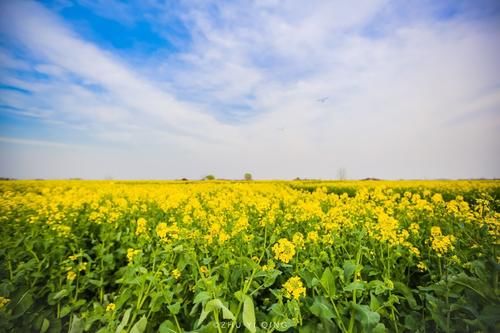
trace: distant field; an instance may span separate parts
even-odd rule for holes
[[[296,332],[455,332],[500,331],[500,292],[498,284],[500,268],[500,181],[84,181],[1,181],[0,187],[0,332],[134,332]]]

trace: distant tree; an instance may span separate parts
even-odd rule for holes
[[[340,180],[345,180],[347,179],[347,175],[346,170],[345,168],[340,168],[339,170],[338,168],[337,174],[337,178]]]
[[[245,173],[244,175],[244,179],[247,181],[251,181],[252,180],[252,176],[251,173]]]
[[[215,178],[215,176],[211,174],[207,175],[202,179],[207,180],[214,180]]]

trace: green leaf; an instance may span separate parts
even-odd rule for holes
[[[368,283],[368,287],[371,291],[372,289],[376,295],[380,295],[381,294],[388,290],[388,289],[383,281],[377,280],[373,280]]]
[[[380,308],[381,305],[379,299],[374,294],[370,293],[370,309],[373,311],[375,311]]]
[[[372,333],[385,333],[387,331],[385,325],[382,323],[378,323],[372,331]]]
[[[351,278],[353,275],[356,269],[357,265],[352,261],[346,261],[343,266],[344,274],[344,278],[346,282],[351,280]]]
[[[404,284],[400,282],[394,282],[394,286],[395,290],[402,294],[405,298],[409,305],[411,309],[415,310],[419,310],[420,308],[417,303],[410,288]]]
[[[147,320],[146,316],[144,316],[131,328],[130,333],[142,333],[146,330],[147,324]]]
[[[165,320],[160,326],[159,329],[159,333],[178,333],[177,328],[174,323],[169,320]]]
[[[245,295],[244,299],[243,308],[243,323],[244,325],[250,332],[255,333],[256,331],[256,322],[254,304],[251,296]]]
[[[223,304],[221,300],[217,299],[215,299],[211,301],[208,303],[213,302],[214,309],[215,308],[222,310],[223,318],[226,319],[230,320],[234,320],[235,318],[231,311]]]
[[[281,271],[277,270],[273,270],[266,272],[267,274],[264,280],[264,287],[266,288],[270,286],[274,283],[276,279],[281,273]]]
[[[28,291],[26,291],[20,298],[15,305],[13,311],[13,318],[17,318],[21,316],[30,308],[34,301],[33,300],[32,294]]]
[[[62,318],[66,316],[72,312],[72,309],[70,305],[66,305],[64,306],[63,306],[60,312],[60,318]]]
[[[68,296],[69,293],[67,289],[63,289],[61,290],[52,296],[52,299],[56,301],[61,299],[67,296]]]
[[[331,306],[324,301],[324,299],[315,298],[313,305],[309,308],[312,313],[316,316],[323,319],[332,319],[336,316],[335,315]]]
[[[195,297],[193,301],[194,304],[202,303],[210,299],[211,297],[209,292],[203,291],[199,293],[195,296]]]
[[[235,318],[231,311],[223,304],[221,300],[217,299],[214,299],[208,302],[207,302],[202,312],[198,321],[197,326],[201,325],[208,315],[209,313],[214,311],[215,310],[222,310],[223,318],[225,319],[234,320]]]
[[[344,288],[344,291],[347,291],[352,292],[356,290],[364,290],[366,282],[362,281],[355,281],[351,283]]]
[[[326,294],[331,297],[334,297],[336,293],[336,288],[335,281],[337,276],[334,275],[330,269],[331,268],[327,268],[323,273],[320,280],[321,284],[325,290]]]
[[[50,326],[50,321],[46,318],[44,318],[40,329],[40,333],[46,333]]]
[[[380,320],[380,315],[376,312],[371,311],[369,307],[366,305],[352,304],[352,307],[355,311],[355,317],[358,322],[362,325],[364,332],[371,332]]]
[[[71,326],[69,330],[69,333],[82,333],[84,328],[83,321],[75,315],[73,315],[72,320]]]
[[[291,327],[295,327],[296,325],[294,321],[292,319],[286,318],[287,319],[279,320],[273,320],[273,326],[271,326],[277,330],[277,331],[284,332],[288,331]]]
[[[123,316],[122,320],[119,325],[115,331],[115,333],[121,333],[124,329],[128,323],[130,317],[131,311],[132,309],[130,308],[126,310]]]
[[[180,311],[181,307],[181,303],[180,302],[176,302],[176,303],[166,306],[173,315],[177,315]]]

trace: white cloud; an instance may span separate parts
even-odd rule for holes
[[[304,2],[239,1],[235,2],[186,5],[181,17],[192,32],[192,46],[180,53],[132,69],[127,62],[72,33],[68,26],[39,5],[28,3],[5,6],[9,12],[9,31],[39,59],[36,70],[50,76],[52,80],[40,82],[8,78],[12,84],[37,92],[33,99],[14,92],[2,93],[2,99],[24,110],[47,109],[46,118],[84,125],[93,132],[93,137],[108,143],[121,142],[130,147],[129,156],[111,149],[107,161],[108,172],[125,178],[198,177],[209,172],[226,177],[238,177],[247,170],[262,178],[335,177],[337,168],[345,167],[350,177],[375,177],[397,178],[498,176],[500,161],[492,152],[500,151],[499,129],[500,85],[498,60],[500,32],[488,22],[483,23],[461,16],[437,21],[426,16],[404,22],[388,9],[394,4],[384,1],[368,1],[351,8],[343,2],[313,2],[304,7]],[[86,164],[94,177],[103,177],[97,170],[104,153],[103,148],[89,154]],[[391,13],[376,37],[365,30],[374,28],[381,12]],[[123,163],[137,159],[150,160],[146,169],[140,169],[140,163]],[[71,154],[53,158],[69,162]]]

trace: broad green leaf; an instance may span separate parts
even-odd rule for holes
[[[122,320],[116,330],[115,333],[121,333],[124,329],[128,323],[130,317],[131,311],[132,309],[130,308],[126,310],[123,316]]]
[[[67,296],[68,296],[69,293],[67,289],[63,289],[61,290],[52,296],[52,299],[56,301],[61,299]]]
[[[245,295],[244,299],[243,308],[243,315],[242,315],[244,327],[245,326],[250,332],[255,333],[256,331],[256,322],[254,304],[251,296]]]
[[[181,303],[180,302],[176,302],[176,303],[166,306],[173,315],[177,315],[180,311],[181,307]]]
[[[316,298],[312,306],[309,307],[310,311],[316,316],[323,319],[333,319],[335,316],[334,312],[331,306],[324,301],[324,300],[317,298]]]
[[[70,305],[67,305],[63,306],[60,312],[60,318],[63,318],[72,312],[72,309]]]
[[[147,324],[147,320],[146,316],[144,316],[131,328],[130,333],[142,333],[146,330]]]
[[[356,264],[352,261],[346,261],[343,266],[344,274],[344,278],[346,282],[350,281],[356,269]]]
[[[344,288],[344,291],[347,291],[352,292],[356,290],[364,290],[366,282],[362,281],[355,281],[351,283]]]
[[[273,320],[270,325],[278,331],[282,332],[286,332],[287,331],[291,328],[296,326],[296,324],[292,319],[286,318],[287,319],[279,320]]]
[[[194,304],[202,303],[211,298],[211,296],[209,292],[203,291],[201,292],[199,292],[195,297],[193,301]]]
[[[387,330],[384,324],[382,323],[378,323],[372,331],[372,333],[383,333],[387,332]]]
[[[235,318],[231,311],[225,306],[224,305],[221,300],[217,299],[213,299],[206,303],[206,304],[198,320],[197,326],[201,325],[208,315],[209,313],[214,311],[215,310],[221,310],[224,319],[232,320],[236,319]]]
[[[159,329],[159,333],[178,333],[178,330],[174,323],[169,320],[165,320],[160,326]]]
[[[401,293],[405,298],[409,305],[411,309],[415,310],[419,310],[420,308],[417,303],[410,288],[404,284],[400,282],[394,282],[394,286],[395,290]]]
[[[23,293],[15,306],[13,310],[13,317],[16,318],[22,316],[32,305],[34,301],[32,295],[28,290],[24,294]]]
[[[266,288],[274,284],[274,283],[276,279],[281,273],[281,271],[277,270],[270,270],[272,271],[268,271],[266,276],[264,280],[264,287],[266,287]]]
[[[335,282],[336,278],[330,269],[331,268],[327,268],[323,273],[320,281],[328,296],[333,297],[335,296],[336,292],[336,287]]]
[[[44,318],[40,329],[40,333],[46,333],[50,326],[50,321],[46,318]]]
[[[384,282],[379,280],[373,280],[368,283],[368,288],[373,291],[376,295],[380,295],[381,294],[388,290]]]
[[[372,332],[373,328],[376,326],[380,319],[380,315],[376,312],[371,311],[369,307],[366,305],[352,304],[352,307],[355,311],[355,317],[358,322],[362,325],[364,332]]]
[[[82,319],[78,318],[75,314],[74,316],[73,314],[71,326],[69,330],[69,333],[82,333],[84,328],[84,325]]]

